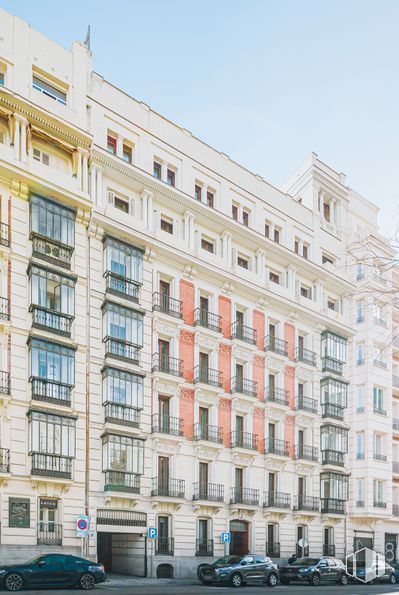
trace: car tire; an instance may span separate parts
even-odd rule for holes
[[[238,588],[242,586],[243,582],[242,577],[240,573],[237,572],[233,574],[230,580],[230,583],[233,588]]]
[[[349,581],[349,579],[347,575],[346,574],[342,574],[338,582],[340,585],[344,586],[348,585]]]
[[[95,579],[93,575],[92,574],[87,572],[82,574],[79,580],[79,587],[83,590],[91,590],[94,588],[95,584]]]
[[[290,583],[289,579],[284,578],[280,578],[280,581],[282,585],[288,585]]]
[[[267,578],[266,583],[267,581],[267,585],[271,587],[275,587],[277,585],[278,581],[278,577],[276,573],[272,572],[271,572]]]
[[[4,586],[7,591],[20,591],[23,587],[24,582],[22,577],[21,574],[17,573],[10,573],[5,577],[4,582]]]
[[[395,574],[392,573],[389,578],[389,584],[394,585],[392,584],[396,584],[396,578]]]
[[[205,568],[203,567],[208,566],[208,564],[200,564],[197,568],[197,576],[200,581],[201,579],[201,572],[202,568]]]
[[[316,587],[320,585],[321,580],[319,574],[315,573],[315,575],[314,573],[310,579],[310,583],[311,585]]]

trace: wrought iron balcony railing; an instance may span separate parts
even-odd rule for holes
[[[317,363],[316,358],[316,353],[313,351],[298,346],[295,350],[295,361],[297,362],[301,362],[311,366],[316,367]]]
[[[280,558],[280,542],[268,541],[266,543],[266,556],[274,558]]]
[[[257,340],[257,331],[250,327],[244,325],[238,322],[233,322],[231,325],[231,339],[239,339],[245,342],[255,345]]]
[[[152,432],[166,434],[176,436],[183,436],[184,422],[182,418],[178,418],[167,415],[159,414],[154,414],[152,417]]]
[[[345,453],[341,451],[338,451],[330,449],[323,449],[322,452],[322,465],[331,465],[344,466],[344,457]]]
[[[205,309],[197,308],[194,311],[194,326],[201,326],[207,328],[216,332],[221,332],[221,316],[220,316],[209,311]]]
[[[295,410],[299,410],[304,411],[311,413],[315,413],[315,415],[318,411],[318,401],[302,395],[300,395],[295,397]]]
[[[185,481],[180,479],[171,478],[165,479],[158,477],[152,478],[152,487],[151,496],[157,496],[175,498],[185,498]]]
[[[11,246],[10,245],[10,230],[9,225],[4,223],[0,223],[0,245],[7,247]]]
[[[166,356],[161,354],[155,353],[152,358],[152,372],[160,372],[165,373],[176,376],[183,376],[183,360],[177,358]]]
[[[8,473],[10,470],[10,449],[0,448],[0,473]]]
[[[133,344],[133,343],[113,337],[108,336],[104,338],[105,348],[105,355],[114,357],[114,358],[126,361],[137,364],[139,363],[139,357],[141,346]]]
[[[214,547],[214,542],[212,539],[198,538],[196,540],[196,556],[206,556],[213,557]]]
[[[304,445],[296,445],[295,450],[294,459],[300,459],[307,460],[317,462],[318,458],[318,448],[312,446]]]
[[[217,387],[222,387],[223,376],[222,372],[219,372],[218,370],[205,367],[199,366],[194,367],[194,383],[202,383]]]
[[[330,418],[342,421],[344,418],[345,408],[339,406],[335,404],[329,403],[324,403],[322,406],[322,417],[325,418],[329,417]]]
[[[240,376],[236,376],[231,379],[231,393],[237,393],[244,394],[248,396],[256,398],[257,396],[257,392],[258,386],[257,382],[251,380],[246,378],[238,377]]]
[[[222,484],[206,483],[194,482],[193,500],[204,500],[214,502],[224,502],[224,485]]]
[[[155,541],[155,555],[172,556],[174,555],[174,538],[166,537],[158,537]]]
[[[374,452],[373,455],[374,460],[383,461],[387,461],[387,455],[386,455],[379,453]]]
[[[323,356],[322,359],[322,372],[331,372],[338,375],[342,375],[343,374],[343,370],[344,362],[338,360],[330,356]]]
[[[341,514],[345,514],[345,500],[336,499],[332,498],[321,498],[321,513]]]
[[[385,509],[387,505],[386,502],[377,500],[374,500],[373,502],[373,506],[376,508],[381,508]]]
[[[392,469],[393,473],[398,474],[399,474],[399,462],[395,461],[393,461],[392,464]]]
[[[178,318],[182,318],[182,310],[183,302],[174,298],[172,298],[167,295],[157,292],[153,293],[153,311],[157,311],[162,312],[174,317]]]
[[[246,432],[236,431],[231,432],[230,444],[231,448],[238,447],[245,449],[254,450],[258,450],[258,435]]]
[[[396,517],[399,517],[399,504],[393,504],[392,507],[392,515]]]
[[[32,460],[31,474],[41,476],[63,478],[71,479],[72,475],[72,458],[53,454],[47,454],[35,452],[31,453]]]
[[[117,470],[104,470],[104,491],[114,491],[134,493],[140,493],[140,482],[141,476],[137,474],[129,472]]]
[[[217,426],[199,423],[195,423],[194,426],[194,440],[205,440],[211,442],[222,444],[223,442],[223,429]]]
[[[71,329],[74,318],[73,316],[36,305],[31,305],[29,310],[32,314],[32,326],[39,329],[48,330],[62,336],[71,337]]]
[[[264,450],[265,454],[270,454],[287,457],[290,455],[290,443],[284,440],[272,438],[266,438],[264,441]]]
[[[272,335],[267,335],[265,338],[265,351],[271,351],[275,353],[279,354],[283,356],[288,356],[288,345],[287,341],[277,338]]]
[[[263,504],[264,508],[270,508],[289,509],[291,505],[291,494],[282,492],[270,491],[264,492],[264,502]]]
[[[57,524],[53,522],[39,522],[37,526],[37,545],[49,545],[53,546],[58,545],[62,545],[62,533],[63,527],[61,524]]]
[[[142,283],[136,281],[117,274],[111,271],[107,270],[104,274],[106,282],[106,292],[114,295],[121,296],[125,298],[133,301],[138,303],[139,297],[139,293]]]
[[[71,404],[71,395],[73,386],[50,380],[33,377],[31,378],[32,392],[32,399],[61,405],[70,406]]]
[[[104,403],[105,411],[105,422],[116,423],[123,425],[126,425],[134,427],[139,427],[140,415],[140,410],[134,407],[108,401]]]
[[[239,504],[259,506],[259,490],[250,488],[236,487],[231,487],[231,504]]]
[[[30,236],[32,241],[32,255],[47,261],[48,262],[70,269],[72,256],[74,250],[74,246],[69,246],[47,237],[38,234],[33,231]]]
[[[320,507],[320,499],[316,497],[303,495],[295,496],[294,503],[294,510],[297,511],[303,510],[308,511],[318,512]]]
[[[11,387],[10,384],[10,373],[6,371],[0,371],[0,393],[5,394],[10,394]]]
[[[267,387],[265,390],[265,400],[268,402],[272,402],[281,405],[288,406],[289,402],[289,391],[285,389],[276,387]]]

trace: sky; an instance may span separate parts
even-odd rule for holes
[[[347,173],[349,185],[381,208],[379,220],[383,234],[392,237],[399,221],[399,0],[69,0],[65,2],[42,0],[0,0],[1,7],[29,22],[32,26],[68,49],[74,39],[83,40],[90,23],[94,70],[108,80],[251,170],[276,186],[285,181],[312,150],[335,169]]]

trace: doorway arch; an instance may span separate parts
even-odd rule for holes
[[[230,555],[244,555],[250,552],[248,547],[249,541],[249,524],[247,521],[239,520],[231,520],[230,523],[230,532],[231,536],[230,545]]]

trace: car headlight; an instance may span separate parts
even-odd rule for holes
[[[0,574],[3,574],[7,572],[7,570],[5,569],[0,569]]]
[[[303,569],[299,569],[300,574],[301,573],[305,573],[310,571],[312,569],[308,568],[301,568]]]

